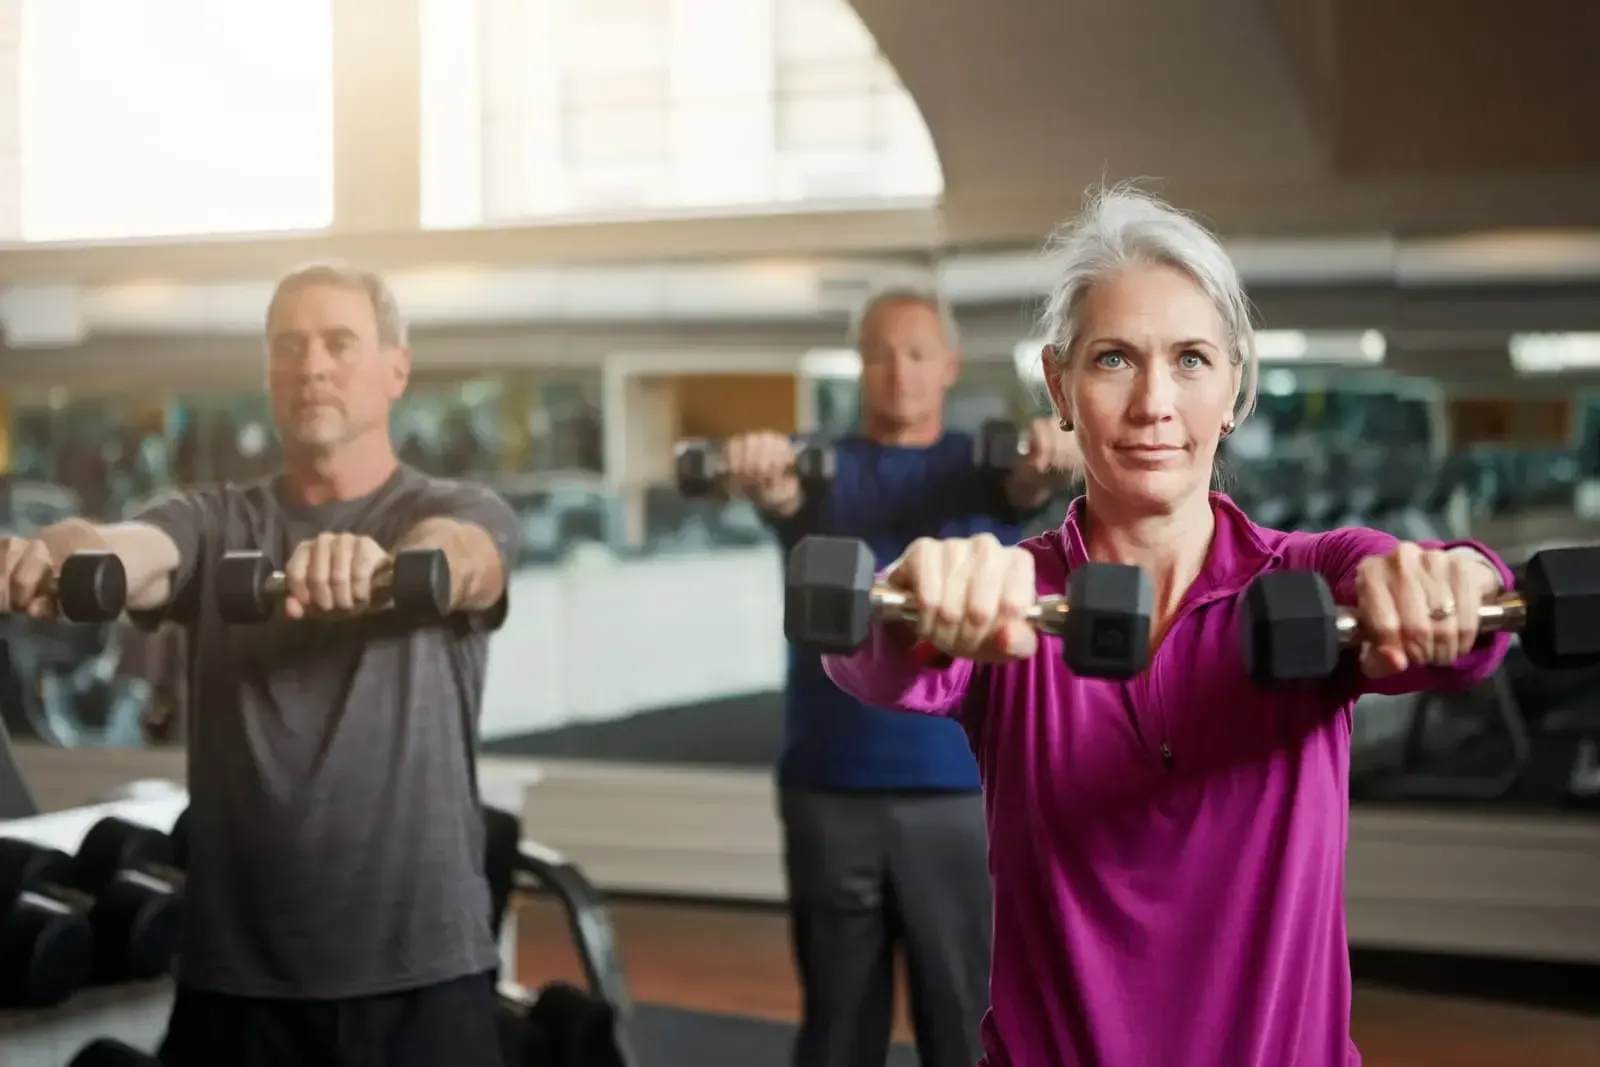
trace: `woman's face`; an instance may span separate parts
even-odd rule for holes
[[[1210,487],[1216,447],[1234,410],[1239,384],[1238,368],[1231,364],[1224,323],[1212,300],[1187,274],[1166,266],[1132,267],[1093,286],[1082,301],[1080,335],[1065,375],[1053,370],[1049,348],[1043,354],[1047,379],[1058,410],[1073,418],[1089,490],[1142,512],[1165,513]]]

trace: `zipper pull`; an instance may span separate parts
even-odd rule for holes
[[[1163,741],[1160,746],[1160,753],[1162,757],[1164,765],[1169,771],[1172,768],[1173,760],[1173,754],[1167,742]]]

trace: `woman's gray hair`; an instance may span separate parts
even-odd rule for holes
[[[1120,185],[1093,192],[1081,214],[1053,237],[1048,251],[1060,261],[1058,278],[1044,310],[1043,328],[1053,349],[1056,374],[1066,373],[1080,337],[1082,303],[1092,286],[1132,266],[1166,266],[1187,274],[1211,299],[1223,320],[1231,363],[1242,368],[1240,391],[1233,417],[1239,423],[1253,410],[1257,394],[1258,363],[1251,309],[1236,268],[1217,238],[1196,219],[1129,185]]]

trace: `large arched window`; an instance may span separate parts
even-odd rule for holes
[[[332,0],[22,0],[18,50],[19,229],[25,240],[109,240],[163,236],[321,229],[331,224],[333,209]]]
[[[558,216],[610,216],[936,197],[943,187],[937,159],[922,116],[847,0],[422,0],[422,224],[429,228],[496,224]]]

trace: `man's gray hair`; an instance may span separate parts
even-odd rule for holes
[[[1240,391],[1233,418],[1241,422],[1253,409],[1257,393],[1258,359],[1250,307],[1236,268],[1216,236],[1194,218],[1127,184],[1094,191],[1081,214],[1055,235],[1049,250],[1059,261],[1057,280],[1044,311],[1043,328],[1055,351],[1055,372],[1067,373],[1080,337],[1082,304],[1091,287],[1130,266],[1151,265],[1170,267],[1187,275],[1211,298],[1224,324],[1230,362],[1242,368]]]
[[[386,280],[379,273],[339,261],[318,261],[297,267],[282,276],[276,286],[267,311],[268,328],[282,300],[298,291],[311,286],[324,285],[362,291],[372,304],[377,324],[379,342],[388,348],[407,345],[408,330],[397,301]]]
[[[849,347],[859,352],[863,336],[863,330],[873,313],[885,306],[899,304],[918,304],[933,310],[939,318],[948,343],[954,348],[958,342],[958,328],[952,311],[939,293],[934,289],[910,285],[896,285],[877,290],[857,311],[850,323],[848,338]]]

